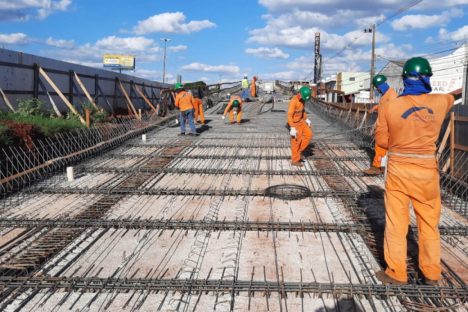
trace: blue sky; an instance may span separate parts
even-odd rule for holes
[[[386,64],[385,59],[403,59],[417,55],[424,55],[455,48],[468,39],[467,0],[435,0],[413,1],[377,0],[246,0],[227,1],[201,0],[181,0],[175,1],[153,0],[124,1],[120,0],[0,0],[0,46],[11,49],[102,68],[102,53],[134,54],[138,60],[135,75],[160,81],[162,76],[162,58],[163,52],[161,38],[169,38],[167,74],[170,81],[174,80],[177,74],[182,74],[184,81],[205,80],[209,83],[237,80],[244,74],[256,75],[264,79],[304,79],[313,69],[314,32],[321,32],[324,77],[340,71],[369,71],[371,36],[362,31],[374,22],[378,23],[377,43],[378,69]],[[394,18],[395,13],[404,8],[409,8]]]

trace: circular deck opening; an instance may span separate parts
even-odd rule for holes
[[[310,197],[311,191],[306,187],[302,185],[288,184],[280,184],[282,185],[277,185],[269,187],[265,191],[265,196],[286,200],[299,200],[305,198]]]

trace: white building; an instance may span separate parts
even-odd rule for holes
[[[433,89],[432,93],[449,93],[460,90],[463,84],[464,63],[468,60],[468,45],[465,45],[457,49],[450,54],[442,57],[427,57],[430,63],[433,71],[433,75],[431,78],[431,84]],[[400,94],[403,90],[403,83],[401,75],[403,66],[405,62],[404,60],[390,61],[382,70],[380,73],[388,77],[388,84],[392,87]]]
[[[370,74],[367,72],[341,72],[337,74],[337,90],[344,92],[345,95],[354,94],[358,93],[359,91],[370,90]]]

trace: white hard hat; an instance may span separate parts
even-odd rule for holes
[[[227,93],[227,97],[230,97],[232,95],[229,93]]]
[[[247,74],[244,74],[244,78],[247,78],[248,77]]]

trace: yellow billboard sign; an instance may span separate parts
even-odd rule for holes
[[[103,57],[103,63],[104,67],[116,69],[131,69],[131,70],[135,69],[135,57],[131,55],[109,54],[105,54]]]

